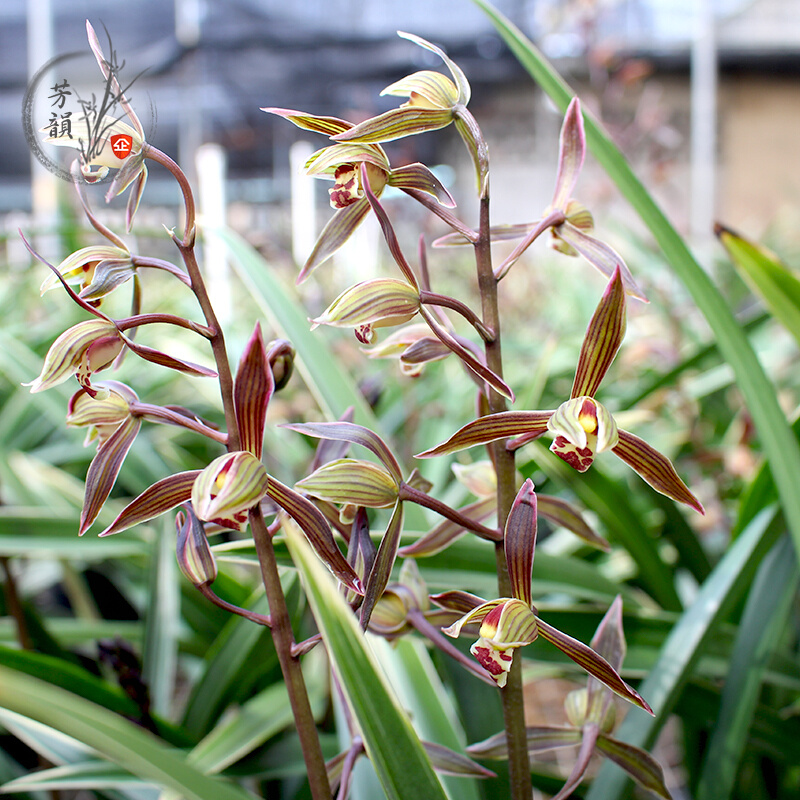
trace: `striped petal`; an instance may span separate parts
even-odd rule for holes
[[[386,88],[381,92],[381,96],[389,95],[414,98],[416,94],[425,99],[433,106],[439,108],[452,108],[459,102],[458,89],[450,79],[438,72],[428,70],[424,70],[405,77]]]
[[[315,497],[335,503],[342,503],[370,507],[386,507],[394,505],[399,493],[398,484],[387,470],[370,462],[351,459],[341,459],[325,465],[297,483],[296,488]]]
[[[564,210],[573,192],[585,158],[586,144],[582,114],[579,99],[575,96],[568,106],[561,130],[558,169],[552,207]]]
[[[382,538],[365,586],[364,601],[360,610],[360,624],[365,630],[368,625],[370,617],[376,601],[380,598],[389,582],[396,558],[403,527],[403,502],[397,501],[386,530]]]
[[[283,509],[296,523],[319,557],[335,577],[346,586],[359,594],[363,594],[364,589],[362,581],[337,546],[329,525],[320,510],[309,500],[270,476],[266,495]]]
[[[454,208],[456,203],[452,196],[444,186],[427,167],[419,163],[415,163],[391,170],[387,183],[392,186],[402,189],[412,189],[422,191],[433,196],[444,206],[448,208]]]
[[[177,536],[176,545],[176,556],[179,567],[186,578],[197,587],[213,583],[217,575],[217,566],[207,538],[203,524],[194,512],[191,506],[187,505],[184,510],[178,513],[176,519]]]
[[[616,268],[589,324],[582,345],[571,394],[571,399],[583,396],[594,397],[601,383],[620,347],[626,330],[625,295],[620,270]]]
[[[554,229],[554,233],[565,242],[570,245],[591,264],[608,278],[611,278],[615,270],[619,268],[626,293],[644,302],[648,302],[646,297],[634,280],[627,266],[620,255],[605,243],[587,234],[568,222],[564,222]]]
[[[531,578],[537,531],[537,500],[532,480],[527,479],[517,494],[509,513],[505,528],[504,539],[506,560],[513,596],[530,607],[532,605]]]
[[[703,515],[704,510],[702,505],[690,491],[678,475],[669,459],[638,437],[628,432],[619,430],[619,443],[612,448],[613,452],[625,462],[658,492],[693,508]]]
[[[610,545],[593,531],[576,508],[570,503],[560,498],[548,495],[538,494],[538,513],[554,524],[565,528],[570,531],[589,544],[605,551],[610,551]]]
[[[99,448],[97,453],[90,465],[87,475],[85,497],[81,514],[79,534],[83,535],[93,523],[109,495],[126,456],[138,433],[141,426],[141,418],[128,417]]]
[[[352,127],[352,123],[335,117],[318,116],[294,110],[274,107],[263,107],[261,111],[283,117],[302,129],[323,134],[329,136],[345,131]]]
[[[234,385],[234,402],[242,449],[250,452],[260,461],[262,451],[267,409],[275,385],[260,327],[257,323],[253,333],[246,345],[237,369]]]
[[[442,49],[422,38],[416,35],[408,33],[402,31],[398,31],[398,36],[412,42],[425,49],[438,55],[444,62],[451,74],[458,90],[458,95],[457,102],[462,105],[468,105],[471,95],[470,87],[465,75],[455,62],[450,59]]]
[[[136,525],[150,520],[168,511],[189,500],[191,496],[192,487],[200,471],[194,470],[172,475],[160,480],[147,489],[123,509],[111,525],[98,535],[106,536],[118,533]]]
[[[634,689],[624,682],[615,669],[603,658],[586,645],[549,625],[537,617],[538,629],[540,636],[553,644],[590,674],[616,694],[643,709],[652,715],[652,710],[643,698]]]
[[[565,784],[551,800],[566,800],[579,785],[587,770],[594,752],[599,733],[597,724],[589,723],[582,728],[581,745],[571,772]]]
[[[416,456],[418,458],[428,458],[458,451],[481,444],[533,432],[541,436],[548,428],[548,421],[553,415],[554,411],[508,411],[483,416],[464,426],[443,443]]]
[[[360,445],[370,450],[379,458],[398,484],[402,479],[402,474],[398,463],[388,446],[381,437],[367,428],[347,421],[320,423],[298,423],[280,426],[310,436],[323,439],[347,442]]]
[[[388,158],[382,148],[376,145],[366,145],[358,143],[348,143],[346,144],[337,144],[325,147],[312,154],[305,163],[304,169],[309,176],[316,177],[333,176],[340,165],[366,163],[371,164],[379,169],[384,173],[388,173],[390,169]]]
[[[123,248],[107,245],[94,245],[79,249],[65,258],[56,268],[63,278],[70,283],[82,283],[87,286],[87,276],[91,280],[95,265],[107,260],[130,263],[130,253]],[[52,271],[39,287],[41,295],[61,284],[58,277]]]
[[[644,750],[601,733],[598,738],[596,745],[597,751],[622,768],[638,784],[649,791],[666,800],[671,800],[672,796],[665,785],[663,769],[659,763],[649,754]]]
[[[548,421],[548,429],[556,435],[550,450],[580,472],[584,472],[590,467],[596,453],[614,447],[618,440],[618,432],[614,419],[604,406],[591,397],[578,397],[570,400],[560,406]]]
[[[394,141],[398,139],[447,127],[454,119],[454,112],[448,108],[429,108],[413,106],[404,106],[387,112],[365,121],[342,133],[332,137],[335,142],[347,142],[373,143]]]
[[[297,279],[298,284],[306,280],[315,269],[323,263],[342,247],[369,212],[370,206],[365,197],[337,211],[326,224]]]

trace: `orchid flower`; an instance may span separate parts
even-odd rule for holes
[[[619,268],[626,293],[647,303],[644,293],[635,282],[622,257],[608,245],[590,235],[593,225],[593,217],[586,207],[571,198],[585,158],[586,142],[580,100],[575,96],[567,109],[560,135],[558,168],[552,201],[545,210],[541,219],[529,224],[497,226],[491,229],[492,241],[526,237],[494,271],[498,280],[504,277],[528,247],[545,231],[550,230],[552,235],[552,246],[560,252],[573,256],[581,255],[608,278]],[[469,242],[461,233],[447,234],[433,243],[435,247],[469,244]]]
[[[134,276],[135,269],[130,252],[125,248],[112,245],[93,245],[79,249],[65,258],[56,268],[67,283],[78,283],[81,287],[79,296],[86,301],[95,302],[103,298],[116,288]],[[59,278],[51,273],[43,282],[40,288],[41,295],[61,284]]]
[[[337,143],[318,150],[306,161],[305,170],[309,176],[335,181],[334,186],[329,192],[331,205],[336,211],[323,230],[297,279],[299,283],[307,279],[311,272],[333,255],[347,240],[366,217],[370,207],[364,188],[361,165],[365,165],[369,188],[375,196],[379,196],[387,185],[407,191],[420,191],[431,195],[448,208],[455,207],[455,201],[429,169],[421,164],[417,163],[393,169],[384,150],[377,144]],[[354,127],[352,123],[338,118],[313,115],[289,109],[265,107],[262,111],[284,117],[301,129],[332,136],[348,131]]]
[[[518,437],[507,444],[508,449],[516,449],[549,431],[555,435],[551,450],[576,470],[583,473],[590,467],[596,454],[609,449],[626,463],[657,491],[702,513],[704,508],[682,481],[669,460],[637,436],[618,428],[610,412],[594,397],[621,344],[625,330],[625,294],[621,272],[617,267],[588,326],[581,350],[570,399],[553,411],[508,411],[484,416],[463,427],[445,442],[419,455],[424,458],[450,453],[469,447],[511,437]]]
[[[671,797],[665,785],[663,770],[656,760],[642,749],[611,737],[617,721],[612,692],[594,677],[590,676],[585,687],[567,694],[564,706],[570,726],[534,726],[526,729],[529,752],[532,756],[557,749],[580,745],[579,754],[573,769],[565,784],[552,800],[566,800],[577,787],[588,769],[591,757],[596,753],[619,765],[642,787],[667,800]],[[626,646],[622,625],[622,600],[618,595],[600,623],[591,642],[591,648],[616,671],[620,671],[625,654]],[[467,747],[467,752],[472,756],[483,759],[508,758],[505,733]]]
[[[616,669],[592,649],[540,620],[532,599],[532,573],[537,531],[537,499],[532,482],[528,478],[518,492],[509,514],[504,531],[504,548],[512,596],[486,601],[462,591],[451,591],[431,598],[441,607],[467,612],[443,632],[457,638],[466,624],[480,623],[479,637],[469,650],[500,688],[505,687],[515,651],[533,642],[540,636],[553,644],[612,691],[650,713],[650,707],[638,693],[621,679]]]

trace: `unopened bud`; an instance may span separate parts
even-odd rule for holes
[[[217,575],[217,566],[202,524],[190,507],[186,507],[186,513],[179,511],[176,517],[177,536],[176,551],[178,565],[184,575],[196,586],[213,583]]]
[[[295,356],[295,350],[289,341],[282,339],[276,339],[269,343],[267,347],[267,355],[275,386],[275,391],[279,391],[286,386],[292,375]]]

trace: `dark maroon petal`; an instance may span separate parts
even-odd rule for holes
[[[154,518],[174,508],[190,499],[194,482],[201,470],[193,470],[169,476],[152,485],[135,499],[121,512],[110,526],[100,533],[101,536],[111,535]]]
[[[640,438],[626,431],[618,430],[619,442],[611,450],[626,463],[657,491],[679,502],[685,503],[704,515],[703,506],[689,490],[680,478],[669,460]]]
[[[242,449],[251,452],[257,459],[261,458],[267,409],[269,402],[274,390],[274,380],[258,322],[254,331],[244,350],[237,371],[234,386],[234,402]]]
[[[530,607],[532,605],[531,578],[537,531],[537,500],[532,480],[527,479],[517,494],[507,519],[504,537],[506,561],[512,588],[512,595]]]
[[[587,329],[583,342],[570,398],[587,396],[594,397],[607,371],[614,359],[621,345],[626,330],[625,303],[625,294],[619,269],[617,267],[602,297]]]
[[[430,596],[431,601],[442,608],[461,614],[465,614],[470,612],[486,602],[481,598],[464,591],[456,590],[451,590],[439,594]]]
[[[89,468],[86,479],[86,492],[80,522],[79,534],[83,535],[95,520],[112,489],[125,458],[141,427],[141,419],[129,416],[100,447]]]
[[[128,348],[145,360],[178,371],[195,376],[210,377],[217,377],[216,371],[196,364],[173,357],[165,353],[135,342],[127,336],[120,334]]]
[[[322,513],[306,498],[270,476],[266,494],[289,514],[296,522],[318,555],[336,578],[359,594],[363,594],[363,584],[335,542],[330,527]]]
[[[396,557],[403,526],[403,503],[399,500],[395,506],[386,531],[382,539],[366,584],[364,599],[360,613],[360,622],[363,628],[367,628],[374,605],[381,596],[389,581]]]

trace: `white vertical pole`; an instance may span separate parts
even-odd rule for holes
[[[315,241],[316,229],[315,179],[305,174],[303,166],[315,149],[305,140],[299,140],[291,145],[289,153],[290,167],[292,254],[297,265],[302,266],[312,251]]]
[[[690,232],[694,241],[701,249],[711,240],[716,208],[716,125],[717,103],[717,60],[713,8],[713,0],[694,0],[695,30],[691,54],[691,173]]]
[[[227,259],[227,246],[216,233],[226,225],[227,202],[226,193],[226,179],[227,161],[224,149],[219,144],[209,143],[198,147],[196,155],[196,170],[198,177],[198,198],[203,246],[203,260],[208,288],[217,315],[221,324],[225,325],[232,320],[232,305],[230,287],[230,277]]]

